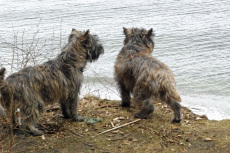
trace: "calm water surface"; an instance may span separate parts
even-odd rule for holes
[[[116,56],[121,48],[124,37],[122,27],[142,27],[148,29],[153,28],[156,34],[155,41],[156,46],[153,55],[166,64],[173,70],[177,82],[178,88],[182,96],[182,105],[189,107],[195,112],[199,114],[206,114],[211,119],[230,119],[230,48],[230,0],[211,0],[207,1],[203,0],[188,0],[148,1],[112,0],[108,1],[102,0],[65,0],[67,1],[53,0],[48,1],[42,0],[0,0],[0,36],[7,42],[14,42],[14,35],[20,37],[26,45],[29,45],[35,33],[40,29],[36,36],[39,40],[39,45],[47,44],[44,54],[46,57],[50,51],[49,48],[55,47],[54,51],[55,55],[60,51],[59,48],[64,45],[72,28],[83,30],[91,29],[91,33],[98,35],[105,48],[105,53],[97,62],[88,65],[84,74],[86,78],[82,91],[83,94],[90,91],[99,96],[112,99],[119,99],[118,93],[113,80],[113,67]],[[0,45],[0,54],[1,60],[11,60],[12,56],[10,47],[1,42]],[[10,66],[0,62],[4,66],[8,67]]]

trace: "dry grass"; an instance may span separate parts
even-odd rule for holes
[[[72,122],[68,120],[64,120],[61,113],[58,105],[54,106],[50,106],[46,108],[46,112],[41,119],[41,126],[47,133],[41,137],[15,135],[15,141],[12,150],[15,152],[227,152],[230,147],[230,137],[229,120],[219,121],[212,121],[208,120],[203,116],[196,115],[186,108],[182,109],[184,117],[181,124],[173,124],[170,122],[173,115],[172,111],[166,106],[159,103],[155,104],[156,111],[150,116],[150,119],[143,120],[100,135],[97,134],[117,126],[136,120],[133,116],[137,109],[135,107],[127,108],[118,107],[120,102],[102,99],[92,96],[87,96],[81,100],[79,107],[79,114],[85,117],[103,118],[103,121],[88,126],[85,122]],[[1,150],[7,152],[9,148],[10,136],[6,136],[1,143]],[[1,134],[3,135],[7,128],[7,125],[0,127],[3,130]]]

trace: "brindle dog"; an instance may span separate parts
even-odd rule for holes
[[[171,107],[174,112],[174,118],[171,122],[180,122],[181,120],[180,104],[179,103],[181,100],[180,96],[176,88],[176,83],[172,72],[169,67],[152,56],[151,54],[154,48],[154,42],[153,40],[154,34],[152,29],[148,30],[136,28],[128,29],[124,28],[125,39],[124,40],[124,46],[119,53],[116,60],[115,67],[115,79],[119,87],[122,101],[121,104],[124,107],[130,107],[130,94],[134,95],[133,96],[133,100],[140,106],[141,110],[135,114],[135,117],[140,118],[148,118],[149,116],[154,110],[153,102],[159,100],[167,103]]]
[[[101,54],[103,54],[104,50],[96,35],[91,35],[89,31],[83,32],[73,29],[69,37],[67,45],[63,49],[61,53],[54,59],[39,65],[26,67],[17,72],[10,75],[4,81],[5,68],[0,69],[0,91],[1,97],[0,101],[2,106],[7,109],[8,112],[12,113],[13,122],[16,126],[15,117],[15,111],[20,107],[22,122],[21,128],[30,131],[34,135],[42,135],[43,131],[38,129],[37,127],[39,116],[43,113],[45,105],[52,104],[56,102],[60,103],[64,118],[71,119],[74,121],[83,121],[83,118],[77,114],[77,107],[79,99],[79,93],[83,78],[83,72],[87,62],[91,62],[97,60]]]

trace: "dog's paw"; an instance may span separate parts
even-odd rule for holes
[[[74,121],[80,122],[84,121],[84,118],[81,116],[75,116],[75,117],[71,119]]]
[[[180,123],[182,121],[174,118],[172,121],[172,123]]]
[[[180,123],[181,121],[181,119],[177,118],[175,118],[170,122],[175,123]]]
[[[130,105],[131,107],[130,102],[122,102],[121,105],[123,107],[130,107]]]
[[[44,131],[37,129],[35,129],[31,131],[31,134],[35,136],[40,136],[44,134]]]
[[[134,117],[137,118],[143,119],[147,119],[149,115],[139,112],[135,114]]]

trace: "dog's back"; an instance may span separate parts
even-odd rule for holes
[[[122,50],[120,54],[118,55],[117,62],[115,66],[116,74],[117,74],[116,78],[118,78],[123,81],[125,85],[131,92],[135,92],[134,90],[139,90],[137,91],[143,93],[148,94],[149,92],[149,96],[154,95],[158,97],[159,98],[163,98],[160,100],[164,100],[164,101],[170,97],[174,97],[173,98],[178,101],[181,101],[180,95],[177,91],[176,87],[176,83],[172,72],[167,65],[166,65],[150,55],[148,52],[137,52],[134,50]],[[163,92],[167,93],[164,95],[167,97],[162,97],[160,94]],[[140,90],[144,90],[143,92]]]

